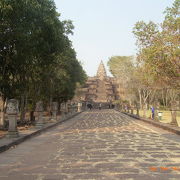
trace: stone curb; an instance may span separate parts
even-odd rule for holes
[[[123,112],[120,113],[122,113],[138,120],[140,120],[144,122],[148,123],[156,127],[158,127],[168,131],[174,133],[178,135],[180,135],[180,127],[172,126],[172,125],[159,122],[143,118],[139,117],[136,115],[131,114]]]
[[[14,139],[14,141],[1,146],[0,147],[0,153],[1,153],[8,150],[9,149],[14,146],[18,145],[23,142],[33,137],[41,134],[41,133],[46,131],[52,128],[57,126],[62,123],[80,114],[82,112],[77,112],[79,113],[76,113],[70,116],[64,117],[66,118],[60,121],[50,125],[41,129],[37,129],[37,130],[27,135],[20,137],[16,139]]]

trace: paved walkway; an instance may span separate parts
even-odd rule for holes
[[[140,121],[133,119],[113,110],[94,110],[90,112],[84,112],[70,120],[65,122],[58,126],[39,136],[33,138],[23,143],[12,149],[0,154],[0,180],[41,180],[86,179],[102,179],[111,180],[118,179],[153,180],[164,180],[168,179],[171,180],[180,179],[180,136],[173,134]]]

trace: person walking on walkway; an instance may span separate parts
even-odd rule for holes
[[[155,113],[155,109],[152,105],[151,110],[152,116],[151,114],[152,119],[154,119]]]
[[[93,108],[92,104],[90,104],[89,109],[91,110]]]
[[[92,105],[89,103],[87,106],[90,111],[92,109]]]

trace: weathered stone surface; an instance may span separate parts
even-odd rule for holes
[[[102,61],[101,62],[97,71],[97,75],[93,77],[89,77],[84,88],[82,90],[81,100],[83,100],[87,101],[93,105],[93,108],[99,108],[97,107],[105,108],[103,107],[110,108],[112,107],[112,102],[115,100],[119,99],[119,94],[118,90],[117,81],[115,78],[107,76],[105,67]]]
[[[44,126],[45,122],[43,115],[44,108],[43,107],[43,103],[44,102],[40,101],[36,103],[36,114],[37,112],[36,121],[36,128],[40,129]]]
[[[18,109],[18,101],[15,99],[10,99],[7,104],[6,112],[8,115],[12,115],[17,114],[19,110]]]
[[[17,128],[17,114],[19,110],[18,109],[18,101],[15,99],[10,99],[8,102],[6,112],[8,114],[8,118],[9,124],[7,137],[11,138],[15,138],[19,136],[19,134]]]

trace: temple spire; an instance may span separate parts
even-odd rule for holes
[[[104,67],[103,61],[101,61],[100,65],[99,65],[97,73],[97,77],[100,79],[104,79],[107,75],[106,74],[105,65]]]

